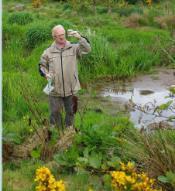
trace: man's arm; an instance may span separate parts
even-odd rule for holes
[[[46,77],[47,77],[47,76],[49,73],[49,66],[48,57],[46,51],[47,50],[45,50],[42,55],[40,59],[39,66],[39,71],[41,76]]]
[[[77,50],[76,51],[78,56],[80,57],[84,54],[88,54],[91,50],[91,48],[90,44],[87,39],[81,36],[80,35],[79,42],[77,45]]]
[[[91,47],[89,41],[87,40],[88,39],[80,35],[81,34],[77,31],[71,30],[73,29],[68,29],[68,36],[77,38],[79,41],[77,45],[76,43],[76,52],[77,56],[81,57],[83,54],[87,54],[91,51]]]

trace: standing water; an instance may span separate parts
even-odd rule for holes
[[[107,83],[102,87],[100,89],[101,95],[105,97],[110,97],[112,102],[119,102],[125,104],[134,103],[135,107],[130,110],[130,118],[137,127],[144,127],[157,122],[164,121],[169,117],[175,115],[174,111],[170,110],[166,110],[161,113],[161,116],[156,114],[156,112],[153,114],[154,111],[157,106],[161,105],[170,101],[174,102],[174,97],[170,97],[169,87],[175,84],[175,78],[174,71],[170,69],[169,70],[160,70],[155,74],[140,76],[134,79],[130,82],[125,82],[121,83],[115,81]],[[175,125],[172,121],[171,125],[175,126]]]

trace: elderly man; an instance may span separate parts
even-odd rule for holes
[[[51,80],[54,88],[49,94],[50,112],[50,123],[52,127],[55,126],[62,127],[62,122],[61,109],[63,104],[65,109],[66,114],[65,119],[65,124],[67,128],[72,128],[74,119],[73,102],[73,98],[76,93],[80,90],[80,85],[78,77],[77,59],[83,55],[89,53],[91,49],[89,42],[76,31],[70,30],[68,31],[68,35],[76,38],[80,41],[76,44],[73,44],[66,40],[64,27],[61,25],[56,25],[52,30],[52,34],[54,42],[51,46],[44,51],[41,57],[39,65],[40,74],[46,78],[47,80]]]

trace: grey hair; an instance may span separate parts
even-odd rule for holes
[[[65,31],[64,27],[61,25],[57,25],[53,27],[52,32],[52,36],[54,36],[55,31],[58,29],[63,29]]]

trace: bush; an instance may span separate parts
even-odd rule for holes
[[[55,161],[62,167],[66,170],[72,169],[77,170],[80,168],[87,169],[93,169],[97,170],[101,169],[106,170],[110,168],[116,167],[119,163],[120,159],[122,156],[122,139],[119,137],[124,134],[129,129],[134,129],[132,125],[129,121],[128,118],[120,116],[121,117],[112,117],[106,114],[97,113],[93,112],[87,112],[83,119],[83,125],[77,123],[76,126],[80,131],[75,137],[73,146],[66,151],[60,152],[54,156]]]
[[[72,28],[76,27],[75,26],[73,23],[67,20],[62,19],[59,19],[55,20],[49,23],[49,25],[50,31],[54,26],[59,25],[63,25],[65,29],[66,30]]]
[[[131,14],[130,16],[126,18],[124,22],[124,26],[131,28],[135,28],[141,26],[139,25],[143,24],[147,22],[143,19],[145,18],[139,14],[138,14],[134,13],[136,14]]]
[[[130,158],[134,159],[139,163],[145,164],[142,167],[149,172],[149,174],[156,178],[162,175],[166,175],[167,177],[167,171],[175,172],[175,149],[174,151],[175,144],[174,139],[175,141],[175,133],[173,130],[169,130],[163,129],[165,130],[158,130],[154,132],[150,133],[146,133],[146,132],[142,134],[136,133],[132,134],[134,133],[128,131],[128,135],[126,137],[127,142],[128,142],[126,151],[124,151],[126,157],[132,159]],[[163,185],[166,189],[168,191],[174,190],[175,189],[175,185],[170,181]],[[160,181],[162,180],[161,176],[160,178],[159,177]]]
[[[97,12],[100,14],[104,14],[108,13],[108,9],[109,8],[105,7],[98,6],[97,8]]]
[[[125,8],[122,8],[117,10],[118,14],[121,16],[128,16],[134,13],[143,14],[143,10],[139,7],[129,7]]]
[[[49,39],[50,37],[51,39],[51,32],[49,27],[44,27],[40,25],[36,26],[34,26],[29,29],[28,30],[26,34],[26,45],[28,48],[32,48],[36,47],[36,45],[41,43]]]
[[[15,24],[15,23],[19,25],[25,25],[33,21],[33,18],[31,14],[29,13],[22,12],[18,13],[15,13],[10,16],[8,20],[9,23],[11,24]]]
[[[126,0],[126,2],[128,2],[130,4],[135,4],[141,2],[146,3],[146,1],[144,0]],[[156,3],[160,2],[160,0],[152,0],[152,2]]]
[[[128,2],[130,4],[134,4],[142,1],[140,0],[126,0],[126,2]]]
[[[19,41],[17,40],[20,39],[20,41],[23,41],[23,39],[25,35],[25,27],[19,27],[21,26],[14,24],[16,25],[7,24],[9,23],[4,22],[2,28],[2,32],[3,42],[5,42],[9,41],[9,44],[11,40]]]
[[[170,29],[168,30],[173,31],[175,27],[175,21],[174,23],[175,19],[175,16],[158,16],[160,17],[155,17],[154,20],[155,24],[156,22],[160,28]]]

